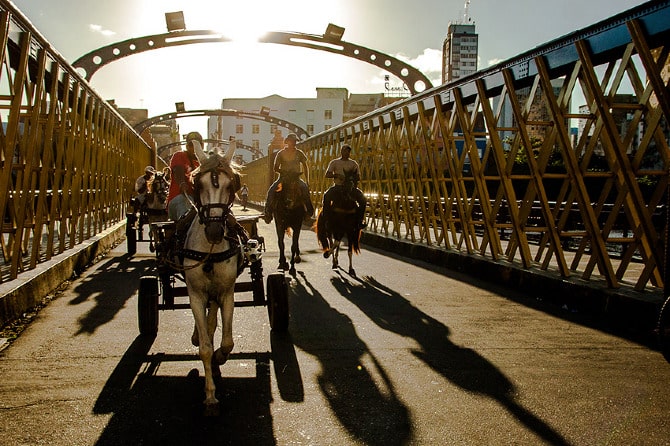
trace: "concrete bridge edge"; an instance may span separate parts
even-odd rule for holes
[[[663,299],[659,293],[645,292],[634,292],[623,288],[615,289],[606,289],[575,277],[560,278],[540,270],[529,270],[505,260],[495,262],[477,255],[470,255],[372,233],[364,232],[361,240],[363,244],[410,259],[418,260],[459,272],[480,280],[515,290],[524,295],[555,304],[556,308],[588,316],[593,322],[626,334],[645,342],[654,342],[654,336],[658,315]]]
[[[38,264],[35,269],[24,272],[15,280],[0,284],[0,326],[20,317],[27,311],[37,306],[51,293],[67,280],[79,274],[118,244],[125,236],[126,221],[124,220],[94,237],[83,242],[74,248],[62,253],[43,263]]]

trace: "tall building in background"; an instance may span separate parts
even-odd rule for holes
[[[468,13],[469,0],[465,4],[465,10],[463,22],[449,23],[447,35],[443,43],[442,79],[442,83],[447,83],[474,73],[477,71],[478,59],[478,36],[475,29],[475,25]]]

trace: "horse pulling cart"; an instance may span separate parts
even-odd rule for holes
[[[156,264],[153,272],[140,278],[138,297],[138,320],[139,330],[142,335],[157,335],[160,310],[190,309],[189,301],[181,302],[177,297],[188,297],[184,276],[175,262],[168,241],[174,235],[175,223],[171,221],[150,223],[150,227],[156,255]],[[278,332],[287,332],[289,319],[288,290],[283,271],[271,272],[267,277],[266,288],[263,282],[262,251],[265,247],[263,237],[258,234],[258,216],[246,216],[238,218],[238,222],[243,225],[250,236],[250,240],[243,248],[244,257],[241,263],[240,270],[234,289],[235,293],[251,293],[251,298],[235,300],[235,307],[260,306],[267,306],[269,320],[271,329]]]

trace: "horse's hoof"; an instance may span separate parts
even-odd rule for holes
[[[212,365],[215,366],[221,365],[227,362],[227,361],[229,357],[229,353],[224,353],[219,347],[214,353],[212,357]]]
[[[286,270],[290,267],[289,266],[287,262],[280,262],[277,269]]]
[[[295,276],[296,272],[296,270],[294,266],[292,266],[289,270],[289,274]]]
[[[349,271],[349,275],[353,277],[356,277],[356,273],[354,269],[352,268],[350,268]]]
[[[338,265],[337,264],[333,264],[332,267],[333,271],[334,270],[338,269]]]
[[[220,413],[219,405],[218,402],[217,403],[213,403],[205,404],[204,409],[204,416],[207,417],[218,417]]]
[[[326,251],[323,253],[323,257],[327,259],[327,257],[328,259],[330,255],[330,251]]]
[[[301,263],[301,259],[300,255],[296,255],[294,258],[294,263]]]

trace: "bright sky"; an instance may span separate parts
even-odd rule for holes
[[[13,2],[62,56],[71,63],[92,50],[123,40],[167,32],[164,12],[184,11],[186,27],[191,30],[219,30],[223,35],[233,37],[241,34],[261,34],[265,31],[288,31],[322,35],[329,23],[346,28],[343,40],[397,57],[420,70],[438,85],[441,74],[441,48],[449,22],[463,21],[466,0],[191,0],[121,0],[107,1],[77,0],[13,0]],[[154,116],[174,111],[174,103],[184,101],[187,110],[219,108],[223,98],[251,97],[258,98],[276,94],[286,97],[316,97],[316,87],[345,87],[352,93],[379,93],[384,91],[384,72],[369,64],[326,52],[271,44],[248,43],[210,43],[154,50],[125,58],[101,68],[92,78],[91,85],[104,99],[114,99],[120,107],[145,108]],[[468,11],[479,35],[480,69],[646,2],[639,0],[470,0]],[[402,86],[400,79],[391,76],[391,86]]]

